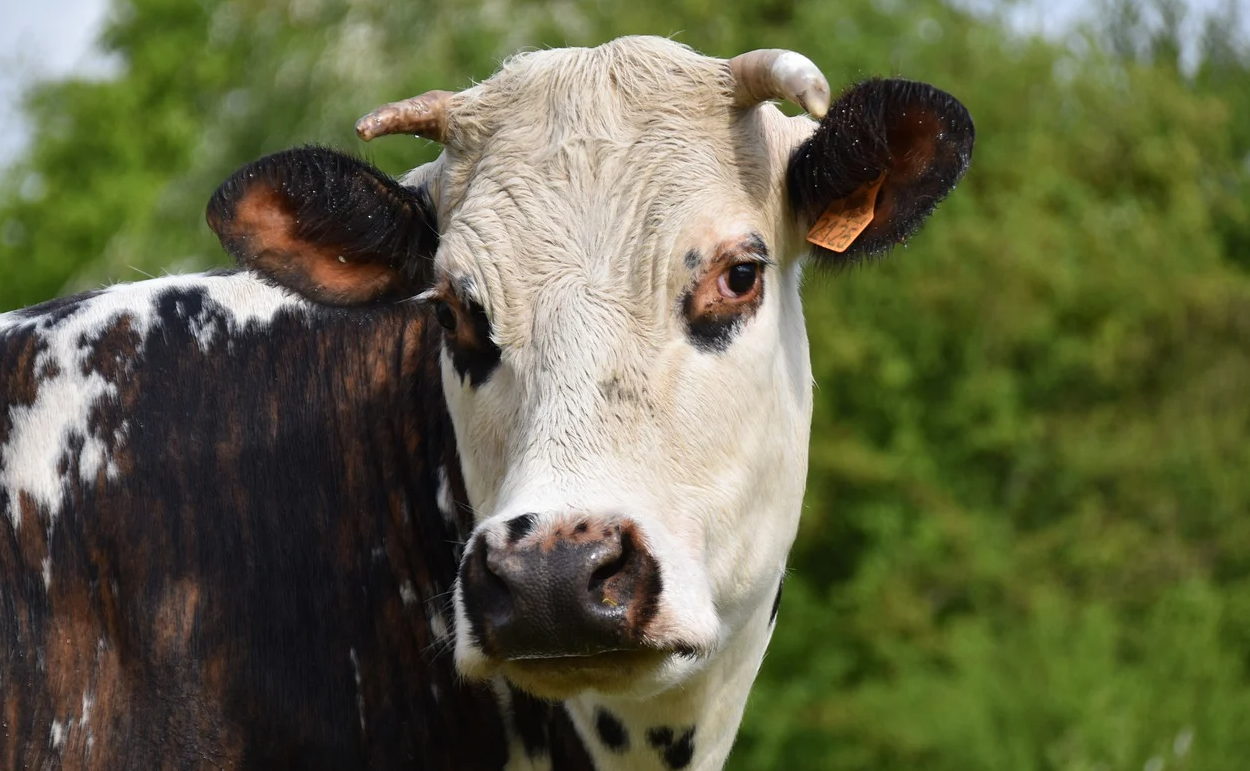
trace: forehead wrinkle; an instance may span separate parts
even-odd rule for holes
[[[639,125],[656,113],[685,113],[702,115],[714,109],[731,110],[734,82],[724,62],[703,56],[684,46],[667,40],[635,38],[609,42],[593,49],[575,48],[527,52],[507,59],[493,77],[460,95],[453,116],[453,134],[463,146],[476,146],[484,139],[520,118],[530,118],[530,141],[553,145],[571,130],[579,137],[595,134],[614,135],[628,123]]]
[[[482,277],[483,301],[501,345],[524,345],[531,334],[536,291],[568,275],[605,292],[633,316],[641,332],[661,329],[687,272],[684,255],[694,247],[703,253],[714,245],[705,233],[731,221],[726,212],[742,213],[773,244],[773,217],[784,205],[774,168],[790,149],[766,146],[785,132],[777,121],[790,121],[769,105],[744,113],[733,108],[724,88],[724,64],[670,43],[649,52],[613,52],[613,47],[529,54],[509,61],[497,75],[467,92],[456,110],[479,131],[474,140],[448,149],[443,180],[460,183],[453,228],[473,232],[454,258]],[[736,230],[745,218],[733,216]]]
[[[459,291],[469,290],[471,296],[464,298],[477,302],[486,313],[488,318],[493,320],[508,297],[505,277],[500,274],[497,261],[481,258],[493,250],[487,223],[460,220],[453,223],[443,235],[437,257],[440,271],[450,279],[453,287]],[[492,337],[498,334],[498,329],[492,323]]]

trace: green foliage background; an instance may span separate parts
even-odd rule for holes
[[[244,161],[296,143],[319,142],[357,150],[394,173],[435,157],[437,146],[393,139],[364,147],[351,134],[354,119],[378,104],[433,88],[457,88],[490,74],[502,57],[522,47],[595,43],[623,33],[665,33],[715,56],[772,46],[805,51],[837,85],[872,74],[897,74],[934,83],[963,99],[978,123],[972,172],[911,245],[876,263],[808,282],[807,309],[818,388],[807,507],[778,628],[730,766],[735,769],[1087,770],[1250,769],[1250,59],[1234,1],[1207,27],[1196,67],[1180,67],[1180,42],[1166,22],[1176,0],[1107,0],[1097,26],[1061,45],[1013,35],[995,14],[975,16],[935,0],[556,0],[489,0],[476,5],[419,0],[117,0],[105,43],[125,64],[114,81],[44,83],[28,95],[37,138],[22,161],[0,176],[0,310],[108,281],[207,266],[225,260],[202,220],[202,206],[218,182]]]

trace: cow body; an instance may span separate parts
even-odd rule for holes
[[[472,528],[437,370],[437,344],[423,313],[408,303],[362,313],[314,307],[245,273],[157,280],[126,285],[0,317],[0,676],[0,766],[7,769],[308,768],[502,768],[510,751],[501,706],[492,690],[458,682],[450,653],[450,596],[462,544]],[[527,716],[538,724],[531,743],[545,745],[548,715],[536,702]]]
[[[364,162],[320,147],[285,151],[244,166],[216,191],[207,221],[244,271],[120,286],[0,317],[0,755],[10,768],[406,768],[716,770],[724,764],[775,621],[786,556],[796,533],[806,471],[811,372],[799,293],[805,255],[841,264],[906,239],[957,181],[969,161],[974,133],[966,111],[948,94],[908,81],[868,81],[829,105],[828,84],[805,57],[771,50],[718,61],[662,39],[629,38],[592,49],[543,50],[511,59],[496,76],[458,95],[439,91],[379,109],[357,125],[362,136],[415,132],[446,143],[443,155],[397,182]],[[785,117],[767,98],[795,100],[822,120]],[[824,232],[809,250],[804,232]]]

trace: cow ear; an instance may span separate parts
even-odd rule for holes
[[[962,176],[970,162],[975,136],[973,123],[966,109],[954,97],[929,85],[910,81],[874,79],[858,84],[841,95],[812,134],[792,155],[787,173],[788,193],[801,225],[812,228],[807,236],[818,256],[844,263],[888,248],[910,237]]]
[[[241,265],[316,302],[333,305],[359,305],[412,296],[428,285],[438,237],[432,205],[424,191],[408,189],[364,161],[328,149],[309,147],[280,152],[243,166],[220,186],[207,204],[206,219],[226,250]]]

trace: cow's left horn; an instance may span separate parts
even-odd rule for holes
[[[830,106],[830,90],[827,80],[811,60],[799,53],[782,49],[758,49],[731,58],[728,63],[736,85],[734,103],[743,108],[770,99],[786,99],[799,105],[808,113],[818,119],[823,118]]]
[[[357,121],[355,127],[357,135],[366,142],[378,136],[390,134],[409,134],[419,136],[439,142],[445,142],[448,130],[448,101],[453,92],[435,90],[412,98],[383,105]]]

